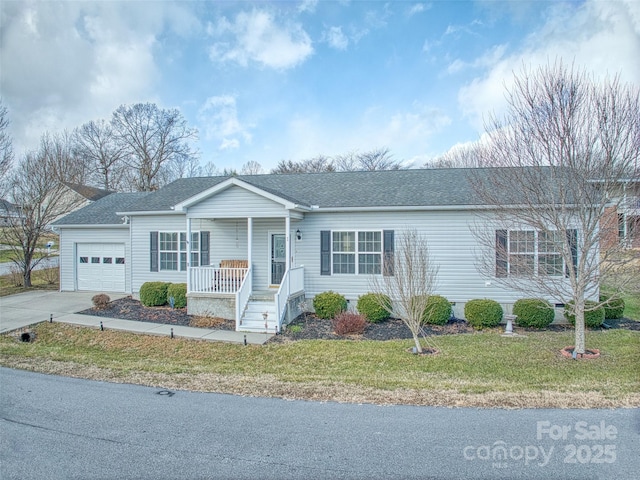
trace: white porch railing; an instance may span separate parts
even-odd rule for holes
[[[276,316],[278,323],[278,330],[281,330],[284,315],[286,312],[286,305],[291,295],[298,293],[304,290],[304,266],[288,269],[284,275],[279,288],[275,296],[276,310]]]
[[[221,268],[209,266],[203,266],[199,267],[189,267],[190,283],[190,293],[211,293],[234,294],[239,291],[250,270],[246,268]]]
[[[239,288],[235,294],[236,316],[235,315],[236,327],[236,331],[238,331],[240,326],[243,313],[250,298],[252,291],[252,275],[251,268],[249,268],[246,273],[242,282]]]

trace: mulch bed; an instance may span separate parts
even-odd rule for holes
[[[338,335],[334,333],[331,320],[320,319],[311,314],[298,316],[282,333],[274,338],[270,342],[282,342],[290,340],[317,339],[329,340],[349,338],[375,340],[412,339],[411,332],[401,320],[391,319],[375,324],[367,324],[364,333],[360,335]],[[194,326],[198,318],[187,314],[186,309],[173,309],[167,306],[161,307],[145,307],[140,302],[129,297],[111,301],[106,309],[88,309],[78,313],[90,315],[173,325]],[[445,335],[467,333],[471,333],[475,331],[467,322],[461,319],[451,319],[445,326],[424,326],[425,335]],[[604,321],[611,329],[624,329],[640,331],[640,322],[624,319]],[[220,330],[235,330],[235,321],[227,320],[217,323],[214,328]],[[561,332],[574,329],[571,325],[551,325],[545,330]],[[519,332],[536,331],[540,330],[518,328]]]

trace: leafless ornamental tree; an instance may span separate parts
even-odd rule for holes
[[[10,180],[10,189],[11,201],[16,205],[18,214],[9,218],[9,225],[2,229],[0,242],[10,246],[12,260],[21,270],[25,287],[31,287],[31,271],[44,257],[37,255],[38,243],[43,234],[48,232],[51,222],[77,208],[79,199],[69,195],[69,190],[61,183],[62,173],[74,171],[76,167],[74,159],[63,154],[69,150],[60,144],[61,137],[52,138],[44,134],[39,150],[25,154],[12,173]]]
[[[489,176],[481,168],[472,180],[476,192],[495,214],[490,217],[492,228],[478,231],[478,237],[488,253],[481,262],[485,274],[500,283],[531,295],[545,295],[571,304],[575,315],[575,354],[585,353],[585,312],[596,307],[585,301],[591,296],[598,302],[597,289],[604,284],[618,292],[634,287],[633,276],[620,274],[620,269],[628,256],[622,255],[618,244],[603,250],[601,246],[614,235],[617,239],[618,222],[604,222],[612,208],[614,212],[624,199],[621,188],[630,181],[638,181],[640,150],[640,104],[638,87],[621,84],[617,77],[598,82],[585,73],[558,63],[532,71],[525,68],[515,78],[515,84],[507,95],[509,109],[504,119],[492,118],[486,127],[489,140],[477,153],[484,156],[482,164],[512,167],[493,171]]]
[[[430,255],[427,239],[415,230],[409,229],[396,235],[395,242],[395,251],[392,258],[386,257],[384,263],[384,275],[372,277],[371,284],[372,291],[377,294],[380,299],[380,305],[389,311],[390,315],[400,318],[410,330],[418,353],[422,353],[423,349],[420,339],[423,322],[423,318],[429,297],[436,287],[438,268],[433,262]],[[388,296],[392,301],[392,306],[387,305],[384,301],[382,295]]]
[[[130,180],[138,191],[151,191],[159,188],[172,180],[175,174],[175,164],[185,164],[185,160],[196,154],[189,143],[197,138],[197,130],[189,128],[186,121],[177,109],[161,109],[155,104],[147,103],[128,106],[122,105],[113,113],[112,122],[115,136],[125,150],[124,162],[132,169],[133,176]]]

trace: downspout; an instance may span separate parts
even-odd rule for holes
[[[191,235],[192,219],[187,216],[187,229],[186,236],[187,256],[186,260],[187,266],[186,264],[187,280],[187,293],[191,293],[191,247],[192,233]]]

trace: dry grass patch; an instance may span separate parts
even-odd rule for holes
[[[193,327],[214,329],[230,321],[220,317],[211,317],[197,316],[193,316],[189,323],[189,326]]]
[[[533,332],[525,338],[504,338],[493,332],[436,337],[439,355],[422,357],[405,353],[412,341],[306,341],[260,346],[247,346],[141,335],[111,331],[102,331],[59,324],[42,323],[36,327],[37,339],[35,343],[21,343],[7,336],[0,337],[0,364],[10,367],[111,381],[135,383],[173,389],[184,389],[272,397],[366,403],[496,407],[599,408],[640,406],[640,382],[636,368],[640,361],[640,332],[622,331],[590,332],[589,343],[603,351],[602,357],[594,361],[576,361],[560,357],[559,350],[572,338],[572,333]]]

